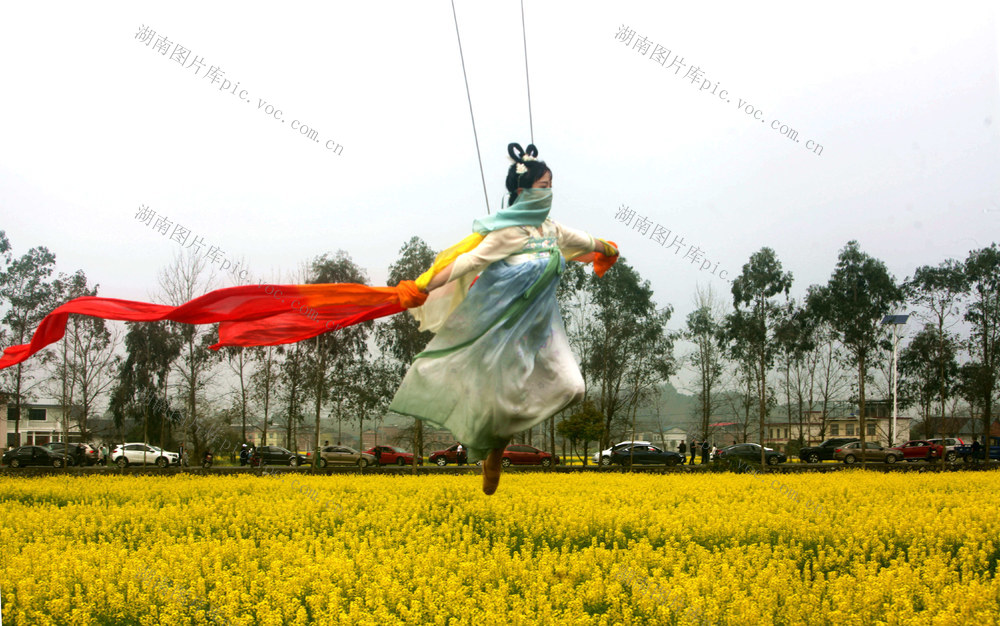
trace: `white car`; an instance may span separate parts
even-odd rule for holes
[[[592,458],[595,464],[599,464],[602,466],[609,466],[611,463],[611,455],[613,450],[635,444],[636,445],[651,445],[651,442],[647,441],[623,441],[609,448],[594,454]]]
[[[169,465],[179,465],[181,456],[177,453],[165,451],[158,447],[141,443],[127,443],[123,445],[116,445],[111,454],[111,461],[122,467],[126,467],[131,464],[155,464],[160,467],[165,467]]]
[[[954,462],[958,457],[956,450],[956,446],[963,446],[967,444],[960,438],[945,438],[942,443],[942,439],[929,439],[928,441],[934,444],[943,445],[945,449],[945,460],[948,462]]]

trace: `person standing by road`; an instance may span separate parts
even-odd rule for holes
[[[977,436],[973,436],[973,440],[971,445],[972,455],[972,459],[974,463],[979,463],[983,447]]]
[[[708,441],[706,440],[701,443],[701,460],[702,464],[708,464],[709,460],[709,454],[711,447]]]
[[[681,457],[681,462],[683,465],[686,461],[686,453],[687,449],[686,442],[682,440],[678,447],[678,451]]]
[[[690,465],[691,463],[692,467],[695,463],[696,457],[696,452],[698,449],[698,441],[693,439],[690,451],[691,455]]]

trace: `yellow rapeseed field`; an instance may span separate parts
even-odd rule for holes
[[[64,476],[0,479],[0,587],[4,624],[450,624],[996,624],[1000,613],[1000,587],[996,575],[1000,536],[997,473],[884,473],[855,471],[778,477],[729,474],[505,474],[495,497],[482,496],[478,476],[294,475],[248,476]]]

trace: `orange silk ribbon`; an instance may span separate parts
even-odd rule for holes
[[[262,346],[298,342],[328,331],[399,312],[423,303],[427,296],[411,281],[404,281],[395,287],[374,287],[351,283],[291,285],[247,285],[216,290],[178,306],[172,306],[100,297],[80,297],[63,304],[45,317],[36,330],[30,343],[8,347],[0,360],[0,369],[16,365],[63,337],[69,314],[88,315],[112,320],[146,322],[166,320],[191,324],[219,323],[219,342],[211,347],[216,350],[224,346]]]

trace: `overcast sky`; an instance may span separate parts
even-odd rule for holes
[[[218,267],[241,260],[253,279],[287,279],[305,260],[343,248],[381,285],[403,242],[417,234],[438,250],[459,240],[486,211],[450,2],[438,2],[216,3],[7,3],[0,26],[0,222],[18,254],[43,244],[57,255],[59,271],[83,270],[104,296],[149,300],[157,274],[183,246],[168,237],[179,224],[206,251],[218,249]],[[526,2],[526,25],[535,143],[554,172],[553,219],[619,243],[624,256],[653,286],[659,303],[676,307],[671,327],[680,328],[699,282],[724,292],[752,253],[769,245],[795,277],[794,294],[828,279],[840,249],[851,239],[886,263],[897,279],[995,241],[1000,221],[1000,90],[995,10],[987,3],[928,4],[847,2],[816,10],[797,3]],[[530,142],[519,3],[456,1],[491,210],[496,211],[504,194],[507,142]],[[169,219],[171,232],[164,236],[134,217],[142,205]],[[623,205],[651,223],[645,234],[615,218]],[[665,246],[651,237],[659,226],[672,232]],[[291,128],[302,124],[317,131],[313,139]],[[156,32],[147,42],[135,36],[144,28]],[[668,248],[675,235],[685,247]]]

